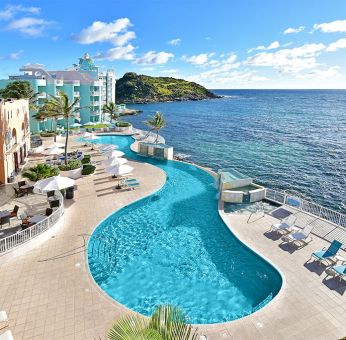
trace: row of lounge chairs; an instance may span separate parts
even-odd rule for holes
[[[341,280],[346,277],[346,259],[345,259],[337,254],[342,247],[342,243],[336,240],[334,240],[329,247],[312,253],[309,261],[314,260],[320,263],[324,263],[327,267],[325,271],[328,276],[338,277]],[[287,218],[278,223],[272,225],[270,229],[271,232],[275,232],[281,235],[282,243],[294,244],[298,243],[304,246],[312,241],[311,233],[314,227],[311,223],[307,225],[302,229],[295,226],[297,216],[293,214]],[[341,264],[337,263],[341,260]]]

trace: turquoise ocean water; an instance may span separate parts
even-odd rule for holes
[[[226,97],[213,100],[134,105],[130,106],[145,111],[137,116],[122,118],[134,123],[138,128],[145,128],[143,121],[156,111],[163,111],[169,123],[162,133],[168,144],[175,146],[175,152],[182,153],[190,156],[190,160],[216,169],[224,167],[233,167],[255,178],[257,182],[276,189],[297,191],[306,197],[320,204],[346,213],[346,90],[219,90],[213,91]]]

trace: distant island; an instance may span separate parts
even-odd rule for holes
[[[116,82],[116,101],[119,103],[141,103],[164,102],[174,101],[197,100],[221,98],[202,86],[194,82],[190,82],[182,79],[177,79],[170,77],[153,77],[145,75],[138,75],[133,72],[128,72]]]

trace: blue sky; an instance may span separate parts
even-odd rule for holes
[[[210,88],[346,88],[346,0],[325,1],[319,0],[290,1],[234,0],[100,0],[96,2],[86,1],[47,1],[39,0],[12,2],[0,0],[0,78],[6,78],[10,74],[18,73],[19,66],[30,63],[42,63],[49,70],[69,68],[85,51],[95,58],[97,64],[105,68],[114,67],[118,78],[128,71],[151,75],[179,77],[198,82]]]

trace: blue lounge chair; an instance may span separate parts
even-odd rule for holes
[[[321,250],[315,252],[311,254],[310,260],[313,258],[320,262],[320,263],[325,260],[328,261],[332,261],[334,264],[334,258],[337,254],[337,253],[340,249],[342,245],[342,243],[336,240],[334,240],[327,249],[325,248]]]
[[[340,281],[344,278],[346,277],[346,262],[342,262],[344,263],[340,265],[335,265],[331,267],[326,269],[326,273],[327,275],[326,277],[330,276],[337,277],[338,277]]]

